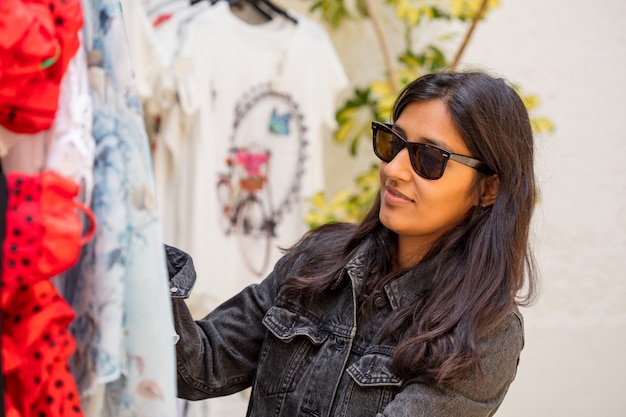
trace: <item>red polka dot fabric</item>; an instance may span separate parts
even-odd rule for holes
[[[38,175],[7,174],[8,200],[5,216],[6,229],[3,243],[1,292],[2,324],[2,369],[5,380],[5,405],[7,417],[30,417],[83,416],[74,378],[68,368],[67,361],[75,347],[73,338],[67,328],[74,316],[73,310],[57,292],[50,280],[54,275],[69,268],[77,260],[80,246],[85,240],[81,235],[82,224],[74,198],[78,191],[78,186],[72,181],[48,170]],[[64,235],[63,220],[67,225],[68,234]]]
[[[61,79],[80,44],[78,34],[83,22],[83,16],[80,0],[1,0],[0,5],[0,81],[0,124],[9,130],[20,133],[34,133],[47,129],[52,125],[58,106]]]

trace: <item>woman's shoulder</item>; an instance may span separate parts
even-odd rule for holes
[[[508,347],[514,352],[520,353],[524,345],[524,323],[522,314],[517,305],[514,304],[504,318],[482,338],[482,345],[492,346],[490,347],[499,346],[501,347],[506,346]]]
[[[517,306],[513,306],[499,323],[486,334],[479,338],[476,349],[479,356],[482,370],[482,377],[478,378],[474,375],[456,383],[452,391],[459,393],[477,403],[500,404],[509,386],[516,376],[522,350],[524,345],[523,326],[522,316]],[[478,379],[482,383],[477,383]]]

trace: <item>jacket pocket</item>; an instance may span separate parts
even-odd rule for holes
[[[395,386],[399,387],[402,383],[402,379],[396,375],[393,369],[392,357],[388,355],[379,353],[373,353],[364,355],[349,367],[347,371],[356,384],[362,387],[375,386]]]
[[[282,307],[274,306],[268,310],[262,322],[270,333],[267,338],[262,351],[257,372],[256,383],[259,388],[267,394],[275,394],[293,391],[302,377],[313,363],[313,359],[321,346],[328,337],[329,333],[309,319]]]
[[[403,382],[393,371],[392,360],[391,356],[381,353],[365,354],[347,368],[347,372],[350,377],[350,382],[347,387],[344,399],[337,413],[338,416],[364,415],[375,415],[381,413],[398,392]]]

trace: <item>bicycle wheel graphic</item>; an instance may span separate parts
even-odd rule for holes
[[[240,205],[237,211],[237,216],[235,226],[235,234],[237,243],[244,262],[251,271],[259,277],[263,274],[267,266],[269,260],[271,233],[262,203],[256,196],[250,194]]]

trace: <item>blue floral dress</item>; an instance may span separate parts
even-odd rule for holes
[[[80,262],[59,281],[62,292],[77,313],[71,327],[77,346],[71,364],[86,415],[101,417],[176,416],[175,333],[173,327],[167,274],[160,221],[157,213],[153,173],[141,106],[137,96],[120,2],[116,0],[83,0],[84,15],[83,42],[87,55],[90,93],[93,104],[93,135],[96,147],[92,209],[97,219],[97,230],[94,238],[83,250]]]

